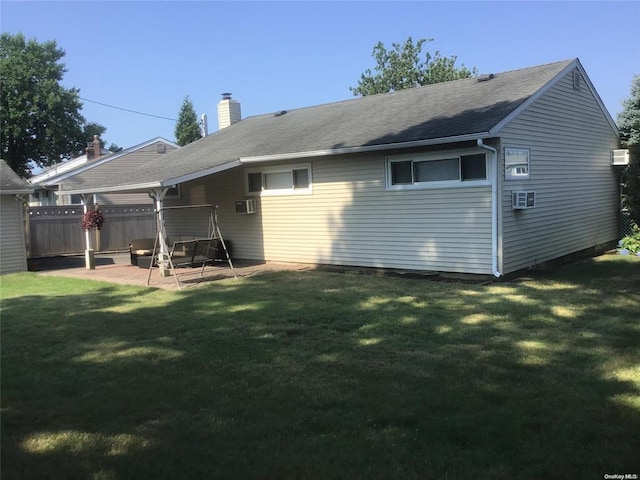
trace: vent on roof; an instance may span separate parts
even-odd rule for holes
[[[496,76],[493,74],[487,74],[489,75],[484,75],[477,78],[477,81],[480,82],[485,82],[490,80],[494,78]]]

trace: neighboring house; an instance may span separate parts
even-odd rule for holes
[[[91,182],[116,173],[125,173],[178,148],[178,145],[163,138],[157,137],[130,148],[114,153],[100,148],[100,140],[96,137],[84,155],[52,167],[29,179],[36,190],[31,197],[30,206],[62,205],[81,204],[81,198],[77,195],[56,195],[55,192],[59,192],[67,188],[78,188],[87,182]],[[146,204],[153,203],[146,193],[131,194],[103,195],[97,194],[93,200],[100,205]],[[94,154],[100,149],[100,155]]]
[[[611,151],[619,147],[618,130],[578,59],[310,107],[250,117],[222,127],[227,127],[126,175],[113,176],[76,189],[72,193],[151,191],[161,205],[218,203],[220,224],[225,238],[232,240],[235,258],[493,275],[499,276],[580,251],[603,248],[618,239],[618,177],[610,162]],[[227,96],[218,104],[222,112],[237,111],[239,119],[239,104]],[[163,189],[180,184],[180,198],[162,200]],[[190,231],[190,217],[180,218],[180,230]],[[251,211],[255,203],[256,213],[248,215],[235,212]]]
[[[10,273],[27,270],[23,207],[23,197],[33,192],[32,188],[12,170],[4,160],[0,160],[0,274]]]

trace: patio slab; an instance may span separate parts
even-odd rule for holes
[[[172,290],[178,290],[174,276],[162,277],[158,268],[152,268],[149,285],[146,285],[150,270],[131,265],[128,252],[113,254],[95,254],[95,269],[91,270],[86,269],[84,256],[70,256],[30,259],[29,264],[31,270],[46,276],[59,276],[104,281],[114,283]],[[201,268],[177,268],[182,289],[191,288],[225,279],[233,278],[233,274],[227,263],[220,262],[215,265],[205,267],[202,277],[200,277]],[[254,275],[271,271],[294,270],[313,270],[314,266],[305,264],[238,261],[234,261],[234,270],[238,278]]]

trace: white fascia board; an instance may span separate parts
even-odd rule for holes
[[[0,190],[0,195],[19,195],[30,194],[34,192],[34,189],[23,189],[15,190],[11,189],[9,190]]]
[[[157,188],[169,187],[178,184],[207,176],[236,167],[241,165],[239,159],[225,164],[216,166],[211,168],[195,172],[185,175],[157,181],[135,184],[119,185],[115,185],[104,187],[96,187],[81,188],[58,191],[55,191],[56,195],[71,194],[86,194],[142,191]]]
[[[243,164],[247,164],[272,161],[285,160],[336,155],[354,153],[361,153],[426,146],[462,142],[490,138],[491,136],[489,132],[482,132],[480,133],[468,134],[450,137],[385,144],[320,150],[301,152],[296,152],[248,157],[242,157],[238,160]]]
[[[106,193],[143,191],[155,188],[159,188],[163,186],[161,182],[155,181],[157,182],[151,182],[138,184],[122,185],[117,185],[105,187],[95,187],[71,189],[67,190],[55,191],[55,195],[60,195],[75,194],[79,195],[84,194]]]
[[[29,182],[34,185],[41,184],[45,184],[46,181],[51,181],[51,179],[56,179],[61,176],[65,175],[65,173],[83,166],[87,161],[84,155],[83,156],[60,163],[50,167],[50,168],[28,179]]]
[[[171,186],[183,183],[200,178],[224,171],[241,165],[241,161],[237,158],[236,160],[220,165],[203,170],[195,172],[181,176],[168,179],[161,182],[162,186]]]

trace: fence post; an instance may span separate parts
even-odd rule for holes
[[[23,210],[23,215],[25,238],[25,242],[27,258],[31,258],[31,237],[30,220],[30,216],[29,212],[28,203],[22,206]]]

